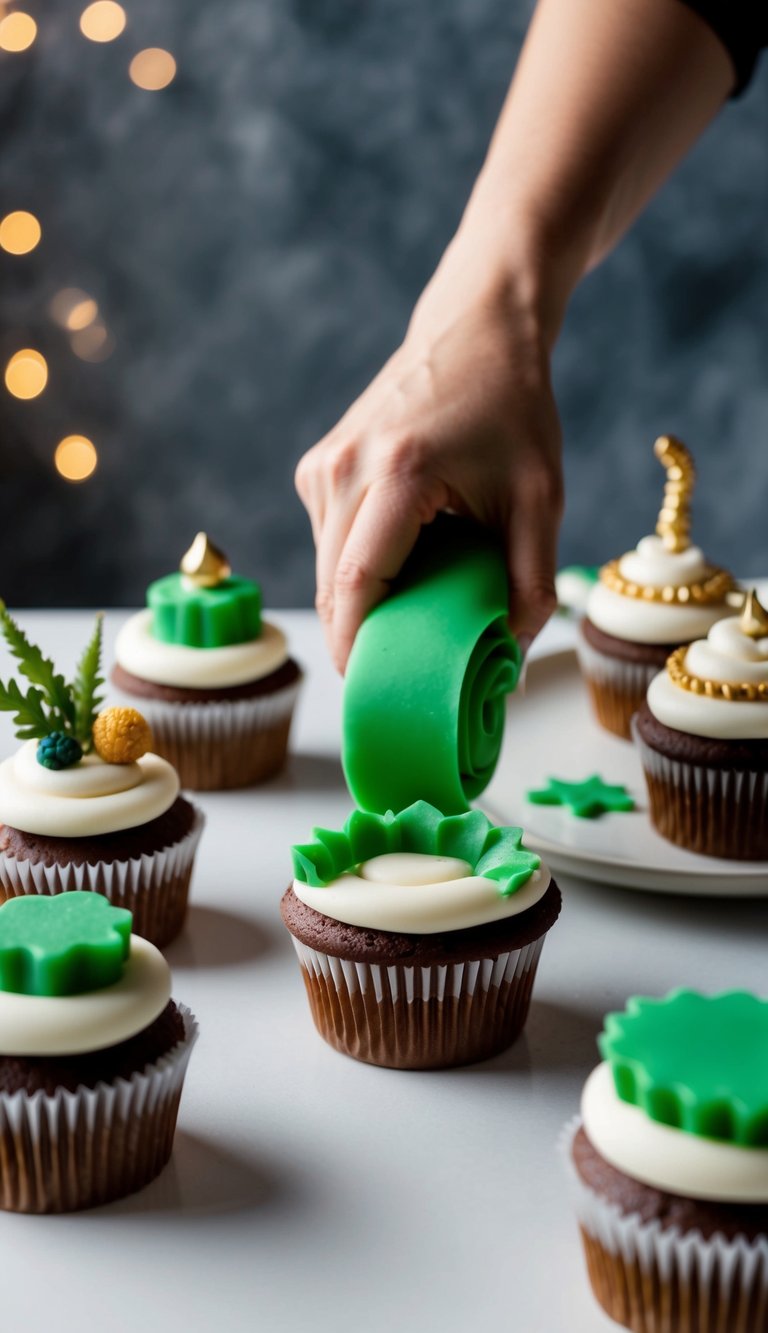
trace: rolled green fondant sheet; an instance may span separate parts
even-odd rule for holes
[[[497,537],[466,519],[440,515],[422,534],[390,596],[369,614],[359,631],[347,666],[343,713],[343,764],[348,787],[358,807],[372,812],[400,811],[415,801],[427,801],[446,814],[463,813],[487,785],[495,769],[503,736],[506,695],[516,687],[520,668],[520,651],[507,623],[508,583],[504,558]]]

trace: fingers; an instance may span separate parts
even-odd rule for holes
[[[397,575],[415,543],[423,524],[434,517],[437,508],[421,503],[415,490],[379,482],[372,485],[366,493],[350,527],[336,567],[333,583],[333,607],[330,631],[331,652],[337,668],[343,673],[357,632],[365,616],[387,593],[391,580]]]
[[[509,617],[512,630],[518,638],[522,651],[526,652],[532,641],[556,608],[555,579],[558,531],[562,506],[559,472],[530,481],[515,497],[508,523],[507,548],[510,589]]]

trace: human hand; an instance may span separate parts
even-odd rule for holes
[[[500,532],[508,560],[511,627],[525,648],[555,607],[556,542],[562,505],[559,423],[550,385],[548,348],[529,306],[506,284],[478,285],[475,261],[451,248],[415,311],[404,342],[334,429],[301,459],[296,474],[297,490],[310,516],[316,547],[317,607],[335,664],[343,673],[357,630],[368,611],[384,597],[417,539],[421,527],[446,508],[471,517]]]

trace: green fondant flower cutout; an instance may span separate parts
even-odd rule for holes
[[[636,803],[623,785],[605,783],[599,775],[594,775],[581,782],[568,782],[550,777],[545,788],[527,791],[527,798],[532,804],[566,806],[578,817],[589,818],[608,812],[633,811]]]
[[[111,906],[103,895],[84,891],[73,891],[51,896],[26,896],[10,899],[0,907],[0,990],[38,996],[64,996],[98,990],[119,980],[129,954],[132,914],[128,910]]]
[[[511,895],[527,882],[541,863],[539,857],[521,847],[523,830],[516,827],[497,827],[480,811],[474,810],[460,815],[444,816],[432,805],[419,801],[397,814],[390,811],[381,815],[354,810],[341,831],[313,828],[314,841],[291,848],[296,879],[313,887],[323,887],[342,874],[371,858],[388,853],[409,852],[455,857],[470,863],[473,874],[494,880],[502,897]]]
[[[747,992],[732,991],[710,996],[681,988],[660,999],[631,997],[624,1012],[608,1014],[598,1047],[611,1068],[618,1097],[642,1109],[653,1120],[702,1137],[748,1146],[768,1147],[768,1001]]]

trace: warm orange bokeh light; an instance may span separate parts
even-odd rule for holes
[[[96,448],[90,440],[80,435],[72,435],[62,439],[55,450],[54,463],[57,470],[64,479],[73,482],[83,481],[92,475],[97,465],[98,459]]]
[[[42,354],[33,349],[22,349],[13,355],[7,364],[5,371],[5,383],[8,390],[14,397],[21,399],[31,399],[37,397],[45,388],[48,377],[47,363]]]
[[[25,211],[16,211],[6,215],[0,223],[0,247],[8,253],[15,255],[23,255],[28,253],[36,247],[41,238],[41,230],[40,223],[34,215]]]
[[[85,329],[93,323],[98,314],[98,304],[91,298],[87,298],[76,303],[70,311],[66,320],[66,328],[71,331],[80,331]]]
[[[145,90],[156,91],[167,87],[175,76],[177,68],[175,59],[169,52],[160,48],[148,48],[139,52],[132,60],[129,67],[129,75],[135,85]]]
[[[0,21],[0,49],[10,52],[20,52],[29,48],[34,41],[37,33],[37,25],[31,16],[21,11],[13,11]]]
[[[98,363],[107,360],[114,350],[114,342],[102,321],[97,320],[87,326],[71,333],[70,344],[73,352],[80,359],[87,362]]]
[[[103,43],[116,39],[126,27],[126,14],[121,5],[112,0],[96,0],[82,12],[79,23],[82,34],[91,41]]]

